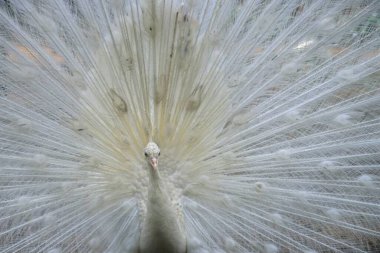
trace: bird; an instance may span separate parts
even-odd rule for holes
[[[144,150],[144,154],[147,158],[147,162],[149,174],[149,185],[147,201],[147,209],[139,241],[140,243],[139,248],[140,252],[179,252],[186,252],[186,239],[182,228],[183,224],[179,219],[175,209],[166,190],[166,188],[160,177],[160,173],[158,167],[158,158],[160,155],[160,150],[157,144],[152,142],[149,142]]]
[[[68,253],[72,252],[109,253],[283,253],[380,252],[380,3],[375,0],[309,1],[231,0],[5,0],[0,4],[0,253]]]

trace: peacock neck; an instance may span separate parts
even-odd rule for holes
[[[149,185],[148,194],[153,194],[158,192],[156,191],[162,192],[162,191],[166,193],[165,191],[165,187],[158,169],[149,168]]]
[[[149,175],[149,183],[148,192],[147,207],[147,211],[151,217],[151,215],[157,215],[157,213],[161,213],[169,212],[169,213],[173,210],[169,207],[172,207],[172,204],[164,182],[163,181],[159,172],[158,169],[154,169],[150,168]],[[153,209],[157,209],[154,212]]]
[[[182,253],[186,252],[186,240],[178,219],[178,216],[166,189],[165,184],[161,178],[159,171],[148,167],[149,171],[149,183],[147,205],[147,210],[143,226],[140,242],[141,252],[149,252]]]

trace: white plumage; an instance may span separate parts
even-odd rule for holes
[[[169,195],[167,187],[161,178],[160,173],[161,169],[158,162],[160,154],[160,150],[157,144],[150,142],[145,149],[145,155],[147,158],[147,169],[149,176],[148,196],[146,202],[146,209],[143,215],[144,217],[141,229],[139,244],[139,252],[146,253],[154,252],[161,253],[167,253],[171,252],[176,253],[186,253],[186,236],[184,230],[184,226],[180,211],[176,210]]]
[[[91,0],[17,0],[1,2],[0,23],[0,252],[66,252],[132,252],[222,253],[237,252],[376,252],[380,250],[380,71],[380,5],[378,1],[253,1]]]

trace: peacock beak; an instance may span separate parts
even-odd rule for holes
[[[152,168],[156,170],[158,167],[158,159],[154,157],[153,157],[151,158],[150,159],[150,163],[152,167]]]

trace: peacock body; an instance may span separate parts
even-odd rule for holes
[[[341,1],[288,1],[236,0],[232,1],[126,0],[13,0],[0,3],[0,252],[46,252],[50,253],[83,252],[177,253],[286,252],[378,252],[380,247],[380,4],[377,0]]]

